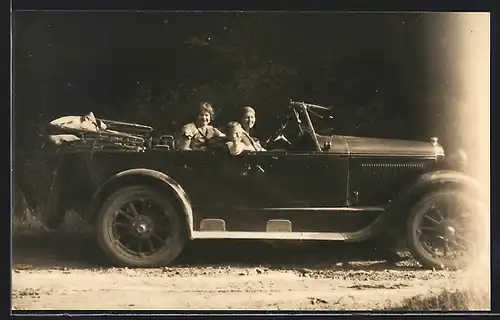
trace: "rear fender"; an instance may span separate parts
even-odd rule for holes
[[[87,218],[91,223],[95,222],[98,211],[106,198],[113,192],[124,185],[142,183],[167,188],[175,199],[175,205],[177,209],[181,211],[185,218],[187,233],[190,240],[192,238],[193,224],[193,216],[192,207],[185,191],[174,179],[163,173],[154,170],[142,168],[137,168],[120,172],[114,175],[105,181],[94,194],[87,212]]]
[[[439,170],[437,171],[429,172],[422,175],[398,194],[388,203],[387,208],[372,224],[358,231],[346,235],[349,241],[362,241],[388,231],[398,231],[403,230],[404,223],[413,205],[426,194],[432,191],[443,188],[456,188],[467,191],[484,200],[485,193],[478,181],[471,177],[461,172],[448,170]]]

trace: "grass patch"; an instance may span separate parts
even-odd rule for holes
[[[463,289],[444,289],[437,294],[430,296],[426,296],[420,295],[403,301],[401,307],[395,308],[391,308],[391,310],[420,311],[481,311],[491,310],[491,304],[489,291],[485,288],[465,288]]]
[[[444,288],[424,295],[420,295],[410,298],[404,300],[395,307],[391,305],[388,309],[396,311],[418,311],[487,311],[491,310],[491,288],[489,251],[485,251],[483,255],[477,257],[475,261],[467,268],[459,271],[444,271],[449,273],[447,277],[448,283]],[[454,272],[455,276],[451,276]]]
[[[40,214],[37,214],[33,209],[25,208],[22,214],[14,214],[12,218],[12,237],[13,243],[20,241],[25,238],[37,239],[50,238],[79,238],[93,236],[93,230],[80,215],[72,211],[66,212],[63,222],[57,230],[51,230],[44,225],[43,221],[39,218]]]
[[[87,261],[91,261],[95,264],[94,260],[100,259],[100,255],[94,236],[93,229],[77,213],[70,211],[66,212],[64,220],[57,230],[51,230],[44,226],[43,222],[38,219],[36,214],[30,211],[25,211],[22,215],[18,215],[12,219],[12,252],[13,266],[18,265],[46,268],[63,265],[69,265],[88,266]]]

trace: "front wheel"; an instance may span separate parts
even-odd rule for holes
[[[476,260],[479,254],[483,253],[487,243],[486,234],[486,212],[484,204],[472,195],[459,190],[449,189],[436,191],[427,195],[414,205],[407,220],[406,229],[406,240],[408,249],[414,258],[426,268],[443,269],[450,269],[454,270],[464,268]]]
[[[132,267],[153,267],[167,264],[173,261],[181,253],[187,239],[185,229],[180,216],[166,196],[155,189],[147,186],[128,186],[118,190],[104,203],[98,217],[96,225],[96,235],[100,246],[109,258],[117,265]]]

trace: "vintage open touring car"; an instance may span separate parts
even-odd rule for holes
[[[315,131],[312,118],[327,108],[309,103],[289,101],[289,112],[276,132],[263,143],[267,151],[245,153],[233,157],[220,142],[203,151],[181,151],[176,149],[176,139],[170,135],[155,136],[150,126],[93,118],[97,130],[74,130],[51,126],[50,136],[53,140],[61,134],[74,137],[57,143],[57,165],[49,192],[47,224],[54,228],[60,224],[66,211],[72,209],[83,214],[95,227],[97,239],[102,249],[114,264],[135,267],[166,265],[175,260],[190,239],[224,239],[309,240],[357,242],[370,240],[396,232],[404,238],[409,251],[425,268],[463,268],[485,247],[484,233],[477,232],[478,221],[484,218],[483,190],[476,181],[461,171],[466,159],[461,152],[456,156],[447,156],[435,137],[426,142],[321,134]]]

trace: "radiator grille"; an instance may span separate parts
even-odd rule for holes
[[[383,193],[404,182],[420,173],[426,164],[420,163],[399,164],[387,163],[362,163],[359,175],[357,178],[357,189],[363,192],[365,195],[367,191],[370,194],[375,195]]]

